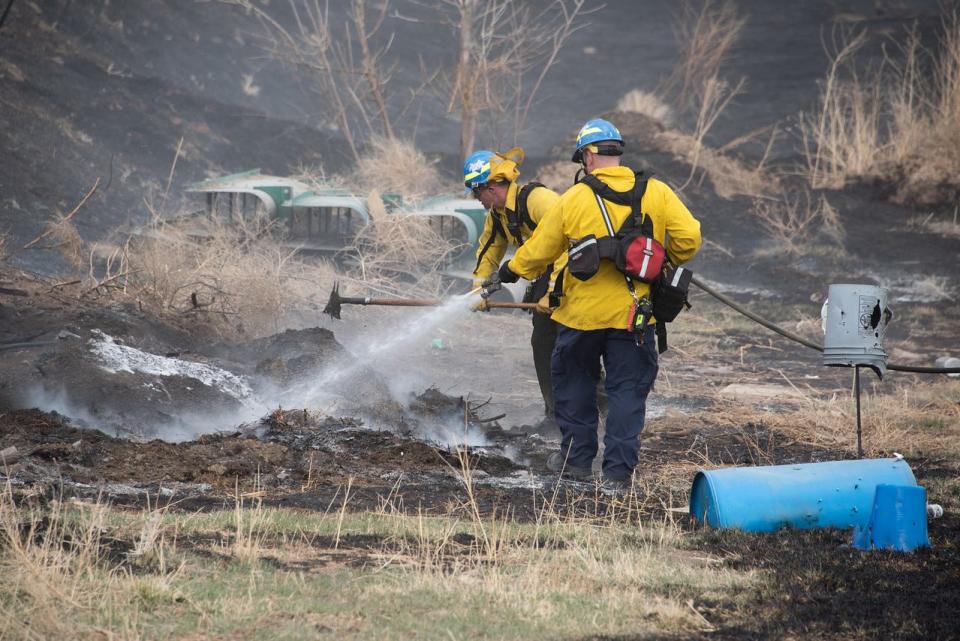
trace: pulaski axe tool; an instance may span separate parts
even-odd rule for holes
[[[347,297],[339,295],[339,283],[337,282],[332,289],[329,300],[323,312],[339,320],[342,305],[364,305],[397,306],[426,307],[443,305],[445,301],[437,299],[374,298],[368,297]],[[537,308],[535,303],[490,302],[489,308],[504,308],[533,310]]]

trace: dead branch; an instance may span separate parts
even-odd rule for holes
[[[7,255],[2,257],[0,260],[6,261],[18,254],[30,249],[42,241],[53,233],[57,225],[62,225],[69,222],[80,210],[98,188],[100,183],[100,177],[98,177],[92,187],[69,214],[46,229],[42,233],[22,247]]]
[[[101,288],[104,288],[114,281],[136,273],[141,270],[132,270],[119,273],[109,277],[99,282],[81,294],[82,297],[90,294]]]

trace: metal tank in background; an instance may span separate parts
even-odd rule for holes
[[[892,314],[887,305],[887,290],[879,286],[851,284],[831,284],[828,291],[828,298],[821,311],[824,334],[823,364],[829,366],[870,367],[881,379],[886,371],[887,355],[883,346],[884,335]]]

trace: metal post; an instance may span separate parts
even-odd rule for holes
[[[860,391],[860,381],[859,366],[854,366],[855,374],[854,379],[854,383],[856,402],[857,441],[857,459],[863,459],[862,435],[861,414]]]

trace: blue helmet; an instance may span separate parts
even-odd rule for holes
[[[494,156],[494,152],[487,150],[479,150],[472,153],[465,161],[463,167],[463,174],[465,187],[472,189],[488,182],[491,169],[490,159]]]
[[[606,155],[621,155],[622,151],[623,139],[617,128],[607,120],[597,118],[588,120],[579,131],[575,144],[575,150],[572,157],[572,161],[578,163],[582,162],[582,152],[584,147],[593,143],[604,141],[614,141],[618,143],[615,150],[602,148],[597,152]]]

